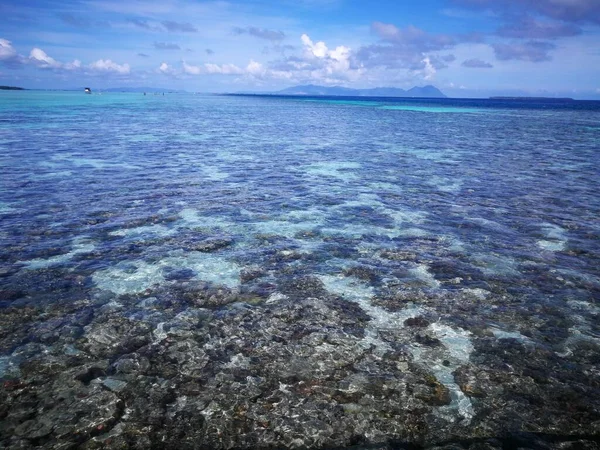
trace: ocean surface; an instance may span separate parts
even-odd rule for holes
[[[597,444],[600,431],[600,102],[408,99],[124,94],[19,91],[0,93],[0,380],[0,445],[9,448],[113,448],[389,448],[407,445],[443,448],[450,442],[499,448],[517,443],[534,448]]]

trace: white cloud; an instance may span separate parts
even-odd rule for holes
[[[81,69],[82,66],[81,61],[77,60],[72,61],[74,62],[64,64],[64,68],[67,70],[76,70]]]
[[[179,76],[179,71],[174,68],[168,64],[164,62],[163,61],[157,70],[158,74],[159,73],[177,78],[178,74]]]
[[[182,63],[183,71],[184,73],[192,75],[199,75],[203,72],[202,71],[201,67],[197,66],[189,65],[184,61]]]
[[[266,71],[270,77],[274,79],[281,80],[285,80],[292,81],[295,79],[293,73],[288,71],[270,70]]]
[[[0,61],[10,59],[16,56],[17,54],[15,50],[12,46],[11,42],[5,39],[0,38]]]
[[[350,48],[342,45],[330,50],[322,40],[316,43],[306,34],[302,34],[301,39],[304,46],[304,60],[289,60],[289,67],[294,68],[300,71],[310,70],[310,78],[315,78],[324,82],[329,79],[330,81],[337,82],[340,75],[342,79],[355,78],[358,72],[350,70],[350,58],[352,52]]]
[[[94,62],[84,67],[79,59],[69,63],[63,63],[53,58],[41,49],[36,47],[31,50],[29,57],[28,62],[42,69],[49,69],[69,71],[74,71],[83,70],[89,73],[114,73],[116,74],[125,75],[130,73],[130,66],[127,64],[118,64],[108,59],[105,60],[101,59]]]
[[[101,59],[86,66],[91,70],[101,72],[111,72],[124,75],[130,73],[130,67],[128,63],[120,65],[114,62],[109,59],[105,60]]]
[[[305,51],[309,57],[312,56],[319,58],[326,58],[328,51],[328,49],[324,42],[320,41],[315,44],[306,33],[301,36],[302,43],[303,43],[305,47]]]
[[[246,73],[245,70],[233,64],[222,64],[222,65],[211,63],[206,63],[202,65],[198,66],[191,65],[183,61],[182,66],[183,73],[190,75],[211,75],[215,74],[226,75],[242,75]]]
[[[253,60],[251,60],[247,66],[246,69],[246,73],[247,73],[253,76],[262,76],[266,74],[266,70],[262,64],[257,62]]]
[[[215,64],[207,63],[203,65],[203,72],[209,74],[237,75],[244,73],[243,69],[240,68],[235,65],[231,64],[225,64],[221,65]]]
[[[44,68],[62,68],[63,64],[57,61],[53,58],[48,55],[42,50],[38,48],[33,48],[30,53],[30,61],[39,67]]]
[[[195,65],[182,61],[181,67],[177,69],[165,64],[156,71],[167,75],[182,74],[193,76],[214,75],[234,75],[236,82],[247,82],[257,84],[279,81],[294,83],[311,83],[328,85],[345,84],[359,82],[375,86],[384,83],[414,82],[414,79],[431,81],[437,76],[438,64],[435,55],[431,56],[424,52],[415,52],[414,63],[400,72],[397,67],[373,66],[363,65],[353,50],[348,45],[341,45],[331,48],[323,41],[315,41],[307,34],[301,34],[300,38],[301,46],[296,55],[283,56],[277,61],[263,62],[252,59],[244,66],[233,64],[202,63]],[[382,24],[379,32],[387,35],[391,38],[399,33],[396,27]]]
[[[437,71],[436,70],[434,66],[433,66],[429,57],[425,57],[422,61],[423,65],[424,63],[424,67],[421,71],[422,75],[425,80],[432,80],[435,76]]]
[[[332,60],[329,68],[330,72],[335,72],[333,71],[342,72],[347,71],[350,67],[350,48],[343,46],[337,46],[336,49],[329,52],[329,56]]]
[[[333,50],[329,50],[326,44],[322,41],[314,43],[307,34],[303,34],[300,39],[304,45],[304,54],[307,59],[315,58],[328,61],[325,71],[330,74],[334,72],[340,72],[348,70],[350,65],[349,61],[351,50],[350,48],[343,46],[338,46]]]
[[[233,64],[222,64],[206,63],[196,66],[183,61],[181,63],[181,70],[177,71],[167,64],[163,62],[158,69],[158,72],[169,75],[176,75],[178,72],[189,75],[240,75],[255,78],[261,78],[267,75],[278,78],[288,78],[285,74],[277,73],[272,73],[268,70],[260,63],[253,60],[252,59],[244,69]]]

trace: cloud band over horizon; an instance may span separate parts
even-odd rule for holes
[[[101,76],[104,82],[141,83],[181,88],[214,87],[219,91],[255,88],[276,88],[305,83],[354,87],[392,86],[402,87],[433,82],[443,89],[465,92],[542,91],[596,93],[600,86],[590,72],[600,72],[600,3],[589,0],[499,0],[432,0],[420,6],[391,5],[384,1],[379,9],[361,1],[326,3],[338,13],[331,19],[324,18],[319,1],[294,6],[275,4],[261,10],[256,2],[204,3],[181,0],[118,3],[114,0],[74,0],[65,6],[49,6],[37,0],[0,6],[0,13],[5,13],[7,26],[0,37],[0,79],[4,85],[20,81],[57,87]],[[411,22],[389,20],[412,13]],[[34,22],[31,14],[37,14],[47,20]],[[50,24],[42,29],[36,23]]]

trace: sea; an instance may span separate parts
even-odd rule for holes
[[[0,448],[372,448],[599,448],[600,428],[600,102],[541,99],[416,99],[227,95],[0,91]]]

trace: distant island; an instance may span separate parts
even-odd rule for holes
[[[12,86],[0,86],[0,90],[25,90],[24,88]]]
[[[306,96],[337,96],[360,97],[393,97],[416,98],[448,98],[440,90],[433,86],[429,85],[422,87],[414,87],[408,90],[391,87],[379,87],[368,89],[359,89],[347,88],[339,86],[332,86],[332,87],[313,85],[301,85],[284,89],[276,92],[260,93],[262,95]]]
[[[494,100],[542,100],[563,101],[574,101],[574,98],[568,98],[546,97],[541,97],[521,96],[495,96],[493,97],[489,97],[489,99]]]

